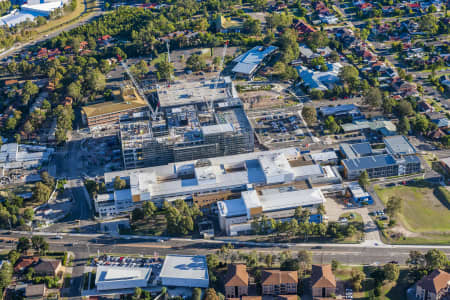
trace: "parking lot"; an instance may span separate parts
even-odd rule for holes
[[[251,122],[260,143],[270,149],[275,149],[287,147],[306,147],[311,142],[309,136],[307,136],[306,128],[300,117],[297,109],[286,109],[282,110],[275,110],[271,112],[265,112],[257,113],[253,112],[249,114],[250,123]]]
[[[159,272],[161,270],[163,259],[161,258],[142,258],[124,257],[104,255],[94,259],[91,263],[91,266],[99,266],[103,265],[112,266],[124,267],[135,268],[145,268],[150,267],[154,270]]]

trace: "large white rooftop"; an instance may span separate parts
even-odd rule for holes
[[[232,200],[227,200],[218,202],[219,215],[226,217],[247,216],[248,220],[252,218],[250,210],[256,208],[261,207],[263,213],[267,213],[273,211],[292,209],[301,206],[305,206],[322,204],[326,201],[320,189],[316,188],[300,190],[290,187],[282,187],[280,188],[244,191],[241,198]]]
[[[107,266],[98,266],[97,269],[95,281],[98,290],[109,290],[130,288],[141,287],[146,287],[151,274],[151,268],[131,268],[127,267]]]
[[[167,86],[162,86],[157,90],[159,102],[161,108],[174,106],[178,106],[192,104],[214,102],[225,99],[234,98],[231,86],[227,84],[227,80],[223,79],[217,80],[217,78],[209,79],[200,78],[197,80],[188,81],[184,80],[176,80]]]
[[[167,255],[165,258],[162,269],[159,276],[162,278],[169,278],[192,279],[209,280],[208,274],[208,270],[206,261],[206,257],[201,255],[194,256],[188,255]]]

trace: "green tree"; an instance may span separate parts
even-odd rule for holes
[[[22,104],[24,105],[28,105],[29,100],[35,95],[39,92],[39,88],[33,83],[29,80],[27,80],[24,85],[22,89]]]
[[[331,134],[335,134],[335,133],[339,132],[340,128],[340,127],[335,120],[333,116],[328,116],[326,120],[325,121],[325,127],[329,130]]]
[[[300,49],[297,40],[298,35],[294,29],[288,28],[283,33],[280,37],[278,41],[282,55],[282,61],[286,63],[288,63],[295,59],[297,59],[299,55],[300,51]]]
[[[400,212],[402,205],[402,200],[400,197],[396,197],[394,196],[390,198],[389,198],[386,205],[386,213],[392,218],[393,218]]]
[[[404,116],[408,116],[412,114],[413,112],[412,104],[405,100],[402,100],[398,103],[397,107],[397,111],[400,117]]]
[[[195,53],[194,53],[187,59],[186,63],[186,67],[190,69],[195,72],[198,71],[202,70],[206,70],[207,66],[204,58],[201,56]]]
[[[282,262],[280,266],[280,270],[285,271],[298,271],[299,269],[299,262],[297,259],[291,258],[289,258],[283,261]]]
[[[384,100],[382,104],[383,112],[385,114],[391,114],[396,104],[396,101],[391,97],[384,97]]]
[[[265,263],[267,267],[271,267],[273,263],[273,255],[269,253],[269,255],[268,253],[265,257]]]
[[[31,208],[26,208],[24,211],[23,215],[24,219],[28,222],[32,221],[34,217],[34,210]]]
[[[151,217],[157,210],[157,208],[153,201],[147,201],[145,203],[144,201],[143,207],[144,215],[147,217]]]
[[[415,132],[420,134],[424,134],[428,131],[430,124],[430,123],[427,117],[423,115],[417,115],[415,119],[414,120],[414,130]]]
[[[362,287],[362,283],[365,279],[366,278],[364,272],[359,269],[354,268],[351,272],[351,280],[353,287],[355,290],[356,291],[360,291]]]
[[[42,254],[45,254],[48,250],[49,246],[47,241],[41,236],[32,236],[31,240],[33,248],[38,251]]]
[[[310,268],[310,266],[312,263],[312,254],[310,251],[304,250],[300,250],[297,254],[297,258],[299,265],[300,269],[304,271]]]
[[[11,264],[7,262],[5,262],[0,270],[0,291],[3,291],[12,281],[13,269]]]
[[[172,64],[165,60],[164,60],[156,65],[157,73],[159,75],[159,79],[162,80],[169,80],[172,78],[174,70],[174,68]]]
[[[96,70],[93,71],[88,73],[87,78],[87,86],[92,90],[96,92],[100,92],[104,90],[106,85],[106,78],[104,74],[100,71],[96,69]]]
[[[334,259],[331,261],[332,270],[334,271],[338,270],[339,266],[340,266],[340,262]]]
[[[446,255],[443,251],[436,249],[431,249],[426,253],[424,257],[425,259],[427,269],[430,270],[440,269],[444,269],[449,265],[449,261]]]
[[[21,253],[23,253],[30,249],[31,247],[30,239],[26,237],[20,237],[16,246],[17,251]]]
[[[400,269],[398,265],[398,264],[389,263],[385,265],[384,265],[383,269],[384,273],[384,278],[389,281],[394,282],[392,281],[397,281],[398,278],[400,273]]]
[[[351,87],[355,86],[356,84],[359,80],[359,73],[357,69],[353,66],[351,65],[347,65],[342,68],[339,74],[339,76],[340,80]]]
[[[260,35],[261,33],[261,23],[260,21],[256,19],[249,18],[245,20],[243,24],[243,31],[248,34],[253,35]]]
[[[192,298],[190,299],[195,300],[201,300],[201,298],[202,292],[200,288],[194,288],[192,292]]]
[[[362,188],[363,187],[366,191],[367,190],[370,184],[370,180],[367,171],[364,170],[360,175],[358,181],[358,182]]]
[[[406,117],[404,116],[400,118],[397,128],[397,131],[401,134],[406,135],[411,129],[409,119]]]
[[[426,14],[419,18],[419,26],[420,30],[421,30],[428,33],[432,35],[436,34],[438,30],[438,19],[432,14]]]
[[[42,183],[43,183],[51,189],[53,189],[55,186],[55,179],[46,171],[44,171],[40,173],[40,175]]]
[[[19,252],[15,250],[12,250],[8,252],[8,260],[12,265],[16,265],[15,264],[20,257],[20,253]]]
[[[70,83],[67,88],[67,94],[68,96],[73,98],[76,102],[81,100],[83,96],[81,89],[82,89],[81,84],[79,81],[75,81],[71,83]]]
[[[48,201],[52,191],[51,190],[50,188],[41,182],[37,182],[34,187],[32,196],[33,200],[39,203],[43,203]]]
[[[382,105],[382,96],[381,91],[377,88],[371,88],[373,89],[369,89],[367,93],[364,96],[364,100],[363,98],[364,103],[372,107],[372,108],[376,108]]]
[[[407,260],[407,263],[410,267],[415,269],[424,267],[426,262],[425,260],[425,256],[419,251],[415,250],[411,250],[413,251],[410,251],[409,256]]]
[[[203,300],[220,300],[217,294],[216,295],[216,291],[212,288],[208,288],[205,293]]]
[[[315,108],[311,106],[304,106],[302,109],[302,115],[306,123],[310,126],[317,121],[317,116]]]

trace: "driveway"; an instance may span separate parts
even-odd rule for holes
[[[336,202],[336,200],[331,198],[327,198],[325,205],[326,214],[328,217],[328,221],[338,221],[340,215],[349,212],[355,212],[360,214],[362,218],[364,224],[365,240],[362,244],[368,244],[373,245],[378,244],[382,244],[378,229],[376,225],[369,215],[369,210],[373,210],[373,208],[364,207],[348,208],[344,207],[344,205]]]

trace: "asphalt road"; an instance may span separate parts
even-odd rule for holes
[[[90,257],[105,253],[128,256],[144,255],[148,256],[174,254],[208,255],[217,251],[225,242],[212,240],[170,239],[165,240],[149,237],[137,237],[115,238],[105,235],[92,234],[88,235],[76,234],[64,235],[62,239],[57,239],[54,234],[48,234],[48,239],[50,251],[69,251],[74,253],[75,257],[70,290],[67,296],[72,299],[79,299],[81,294],[81,286],[86,260]],[[379,244],[372,244],[368,245],[360,244],[295,244],[291,245],[281,244],[268,245],[268,247],[264,247],[259,244],[253,246],[239,242],[232,251],[243,253],[253,251],[264,253],[278,254],[289,249],[293,255],[300,250],[308,250],[312,252],[314,263],[330,263],[334,258],[343,264],[354,265],[358,264],[371,265],[381,265],[391,261],[397,261],[401,264],[405,263],[411,250],[418,250],[424,252],[437,247],[450,257],[450,246],[398,246]],[[30,236],[30,234],[22,233],[9,233],[3,230],[0,234],[0,251],[8,251],[15,248],[17,239],[21,236]]]
[[[105,235],[64,235],[63,239],[57,239],[52,236],[47,237],[51,251],[71,251],[77,254],[85,254],[86,257],[99,253],[112,253],[134,255],[153,255],[156,251],[160,255],[165,255],[171,253],[196,254],[211,254],[227,242],[219,241],[195,240],[174,238],[163,241],[161,239],[126,237],[128,238],[115,238]],[[288,244],[273,244],[267,247],[256,244],[252,246],[239,241],[234,250],[243,252],[255,250],[259,252],[278,253],[288,249],[293,252],[306,249],[313,252],[314,262],[331,262],[332,259],[336,259],[343,263],[350,264],[365,264],[384,263],[394,260],[404,263],[410,251],[415,250],[426,251],[437,247],[450,256],[450,246],[428,246],[388,245],[381,244],[375,245],[353,244]],[[8,250],[15,247],[15,243],[7,243],[6,239],[16,239],[24,234],[0,234],[0,239],[4,240],[0,245],[0,250]]]
[[[102,15],[103,11],[100,9],[92,13],[88,18],[84,18],[75,22],[75,23],[65,26],[60,27],[54,31],[46,35],[41,38],[28,42],[14,46],[4,52],[0,53],[0,58],[6,57],[13,56],[27,48],[47,40],[55,37],[61,33],[65,31],[69,31],[77,27],[85,24]],[[97,5],[101,6],[103,4],[97,1]],[[82,16],[87,12],[85,10],[81,16]]]

